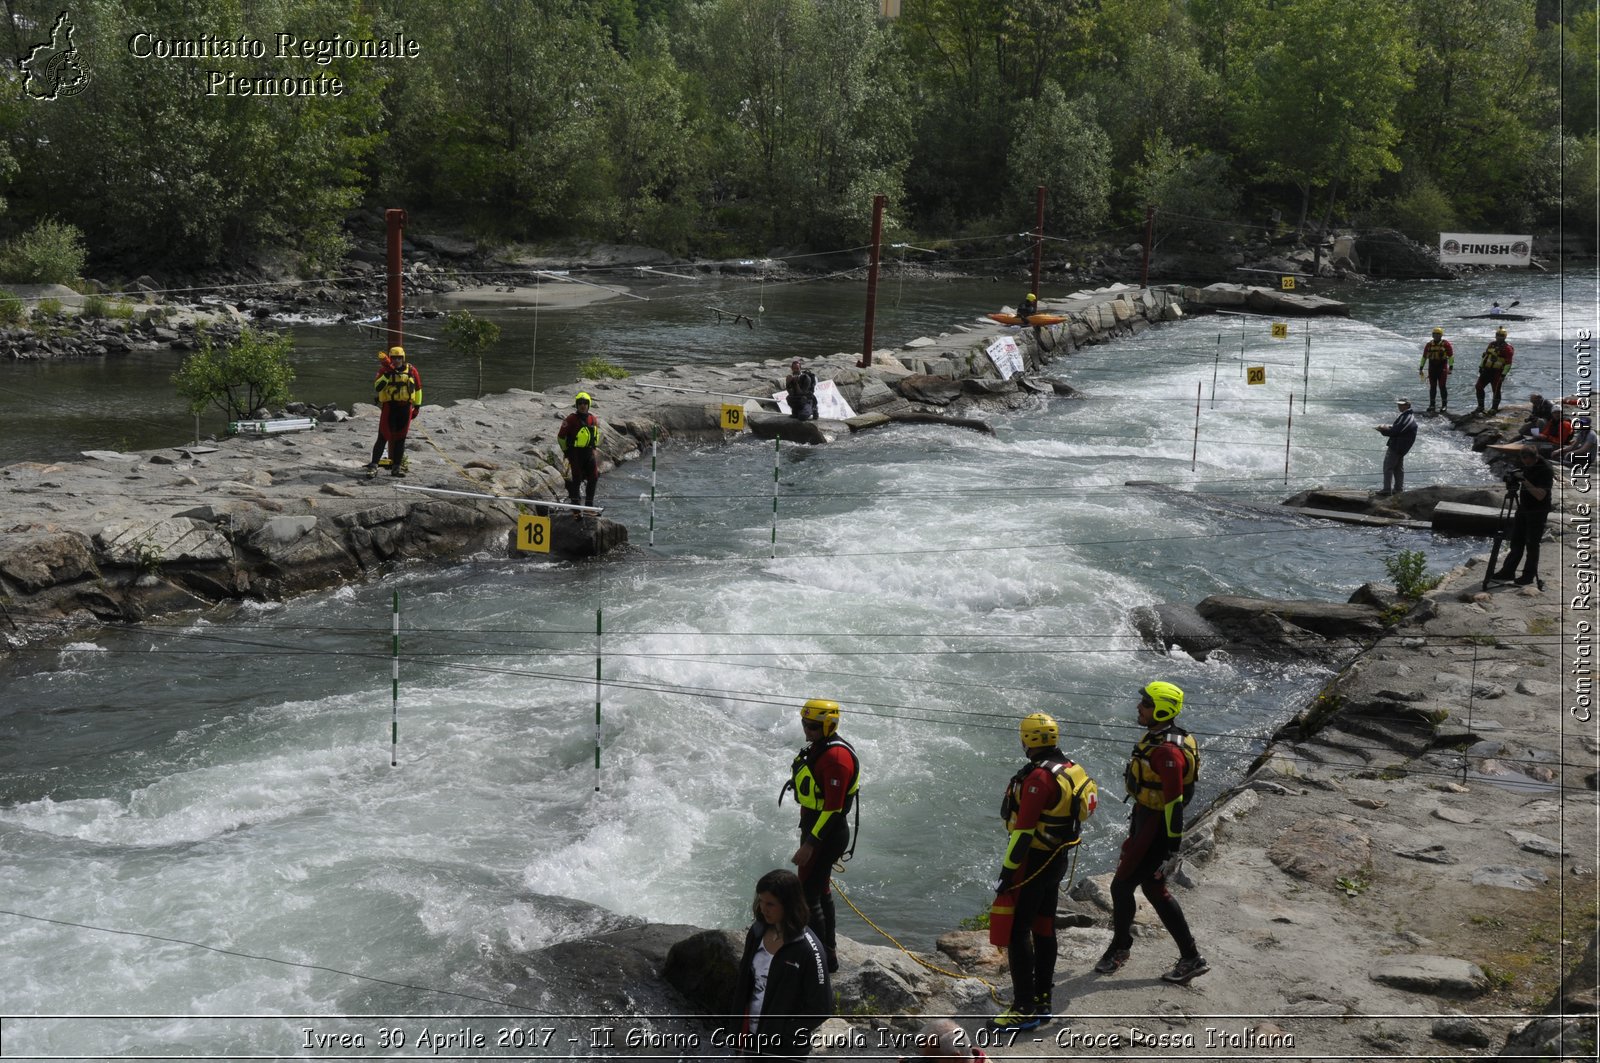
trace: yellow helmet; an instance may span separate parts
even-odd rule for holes
[[[580,392],[575,396],[574,405],[575,405],[579,402],[592,403],[592,397],[586,392]]]
[[[1443,331],[1442,327],[1433,327],[1432,334],[1437,337],[1443,335]]]
[[[389,350],[389,356],[391,360],[402,361],[406,359],[406,353],[403,347],[399,346],[395,346]]]
[[[1507,334],[1507,330],[1503,326],[1498,328],[1497,327],[1495,334],[1497,338],[1504,338]]]
[[[1023,718],[1019,726],[1021,741],[1025,748],[1030,749],[1055,747],[1059,742],[1059,728],[1056,720],[1050,715],[1040,712],[1035,712]]]
[[[810,699],[801,708],[802,721],[821,724],[824,737],[830,737],[836,732],[840,717],[840,707],[837,702],[823,699]]]
[[[1182,690],[1174,684],[1163,681],[1156,681],[1148,684],[1141,689],[1142,700],[1148,700],[1153,706],[1153,718],[1158,722],[1167,722],[1177,717],[1183,710],[1184,695]]]

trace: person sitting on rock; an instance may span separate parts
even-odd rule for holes
[[[1545,426],[1555,413],[1555,404],[1535,391],[1528,396],[1531,408],[1529,416],[1518,429],[1517,436],[1521,438],[1530,436],[1537,430]]]
[[[1573,419],[1573,433],[1569,443],[1554,450],[1550,456],[1551,460],[1575,467],[1585,467],[1592,473],[1596,457],[1596,436],[1591,426],[1591,419],[1585,415]]]
[[[814,373],[804,368],[801,360],[796,359],[791,362],[791,371],[785,382],[788,403],[791,417],[800,420],[809,420],[816,419],[818,415],[818,405],[816,395],[817,380]]]

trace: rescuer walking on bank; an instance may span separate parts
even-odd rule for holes
[[[1125,783],[1133,802],[1128,833],[1111,886],[1113,905],[1113,940],[1094,970],[1101,974],[1114,974],[1129,960],[1136,903],[1133,890],[1140,887],[1181,951],[1177,965],[1161,976],[1164,981],[1183,985],[1210,969],[1200,954],[1181,908],[1166,887],[1167,865],[1182,843],[1184,806],[1192,798],[1200,764],[1194,737],[1172,723],[1183,710],[1183,692],[1176,685],[1159,680],[1141,688],[1137,719],[1147,732],[1134,747],[1125,774]]]
[[[1000,813],[1008,835],[991,916],[991,943],[1007,949],[1014,1003],[990,1021],[995,1028],[1017,1030],[1032,1029],[1053,1018],[1053,987],[1057,956],[1055,917],[1061,883],[1067,870],[1072,848],[1079,844],[1082,823],[1097,807],[1098,788],[1082,767],[1069,760],[1059,747],[1059,726],[1054,718],[1044,713],[1031,713],[1020,722],[1019,735],[1028,762],[1008,782]]]
[[[801,722],[808,743],[792,761],[790,780],[780,793],[780,806],[784,793],[792,790],[801,807],[800,844],[790,860],[797,869],[810,910],[810,926],[826,948],[828,972],[838,971],[835,909],[830,883],[833,867],[851,845],[847,817],[855,803],[860,777],[859,761],[853,748],[836,734],[841,713],[838,702],[812,698],[801,707]]]

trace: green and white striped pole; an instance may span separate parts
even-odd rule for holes
[[[649,523],[649,545],[654,547],[655,515],[655,509],[657,493],[657,467],[659,426],[652,429],[651,470],[650,506]]]
[[[1308,318],[1304,323],[1305,344],[1302,399],[1302,413],[1306,413],[1309,389],[1309,368],[1311,357],[1311,337]]]
[[[602,721],[602,649],[601,645],[602,629],[602,611],[597,607],[596,612],[595,700],[595,777],[594,792],[600,792],[601,725]]]
[[[771,558],[775,560],[776,552],[776,541],[778,502],[779,470],[781,439],[774,438],[774,457],[773,480],[771,546]]]
[[[397,767],[398,721],[398,692],[400,661],[400,617],[399,594],[396,590],[393,594],[392,621],[392,707],[391,730],[391,767]]]

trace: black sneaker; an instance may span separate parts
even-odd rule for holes
[[[1127,962],[1130,954],[1129,950],[1110,948],[1103,955],[1094,967],[1096,973],[1106,975],[1113,974],[1120,970]]]
[[[1532,575],[1515,578],[1513,582],[1517,585],[1525,586],[1533,584],[1537,581],[1537,577]]]
[[[1202,957],[1197,956],[1190,958],[1181,958],[1171,970],[1161,975],[1161,979],[1165,982],[1182,985],[1187,985],[1192,979],[1209,971],[1209,965]]]
[[[1041,1025],[1049,1023],[1054,1017],[1052,998],[1051,993],[1047,992],[1036,995],[1034,1014]]]

